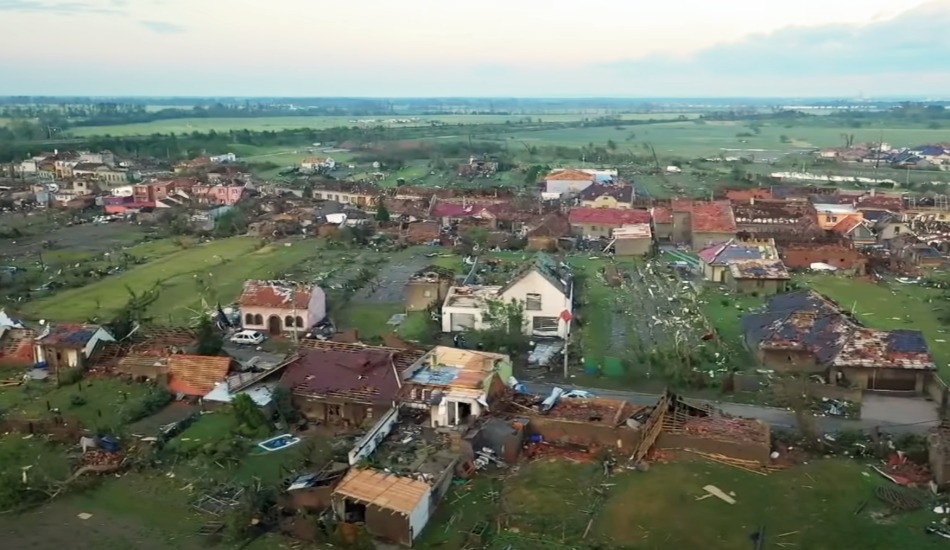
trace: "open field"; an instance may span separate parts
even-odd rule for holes
[[[940,305],[938,299],[942,291],[894,282],[883,284],[843,277],[810,275],[802,278],[808,287],[835,300],[843,310],[853,310],[856,317],[869,327],[887,330],[906,329],[921,330],[924,334],[940,374],[945,378],[950,376],[950,337],[935,308]]]
[[[406,115],[363,117],[325,116],[296,116],[248,118],[187,118],[111,126],[75,127],[68,131],[69,135],[80,137],[99,135],[123,136],[197,132],[242,130],[259,131],[276,131],[288,129],[307,128],[321,129],[344,126],[383,126],[398,127],[427,126],[434,123],[453,124],[494,124],[529,119],[550,122],[572,122],[600,116],[589,114],[468,115],[447,114],[418,116]],[[617,115],[623,119],[631,120],[656,119],[674,119],[681,115],[674,113],[657,113],[653,114],[635,114]],[[406,123],[391,123],[391,119],[410,120]]]
[[[122,307],[128,300],[127,286],[137,293],[147,290],[157,283],[161,284],[161,298],[149,311],[158,322],[185,321],[194,318],[203,298],[212,306],[218,301],[227,303],[237,296],[245,280],[276,278],[298,263],[315,254],[316,245],[311,242],[294,242],[291,247],[278,244],[261,248],[261,240],[247,237],[236,237],[200,245],[165,256],[149,263],[80,288],[66,290],[27,304],[21,313],[29,317],[80,321],[97,316],[106,316]]]
[[[654,464],[647,474],[623,473],[603,480],[600,466],[547,459],[523,465],[517,474],[495,485],[481,477],[450,493],[423,535],[419,549],[462,548],[464,536],[477,522],[486,521],[494,531],[497,519],[501,521],[502,531],[493,535],[487,548],[575,548],[582,547],[622,549],[657,550],[672,548],[722,550],[754,548],[749,536],[763,528],[766,538],[763,548],[779,548],[778,542],[812,550],[921,548],[942,548],[942,539],[925,535],[922,528],[934,518],[929,510],[875,519],[884,509],[872,496],[873,488],[887,482],[870,472],[874,477],[862,475],[866,469],[856,462],[837,460],[816,461],[763,477],[721,465],[684,459],[666,464]],[[583,535],[591,517],[584,512],[592,504],[591,484],[610,483],[609,496],[594,518],[586,539]],[[713,498],[698,500],[707,484],[735,494],[735,506]],[[871,500],[861,514],[853,514],[858,505],[866,499]],[[441,527],[453,517],[457,520],[448,528]]]
[[[780,158],[787,154],[807,149],[842,145],[841,133],[854,134],[856,143],[878,141],[883,131],[886,140],[894,146],[909,146],[946,140],[947,131],[938,129],[871,127],[855,129],[834,125],[794,125],[790,127],[770,123],[762,125],[756,135],[745,122],[674,122],[619,128],[613,127],[568,128],[562,129],[518,132],[516,126],[510,134],[501,134],[499,139],[540,146],[551,145],[578,147],[590,144],[603,145],[609,140],[613,140],[620,151],[631,150],[641,155],[650,155],[648,144],[652,144],[660,157],[703,157],[715,155],[751,155],[760,160]],[[784,144],[780,136],[786,136],[789,141]]]

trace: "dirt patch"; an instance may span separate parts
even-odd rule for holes
[[[0,255],[14,259],[22,256],[35,254],[43,249],[42,244],[45,240],[52,242],[55,249],[65,249],[84,252],[104,252],[119,247],[133,244],[143,234],[142,227],[129,223],[118,222],[109,224],[86,224],[69,227],[62,227],[48,231],[43,231],[38,228],[27,228],[32,234],[20,238],[0,240]]]

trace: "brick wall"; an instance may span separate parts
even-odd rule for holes
[[[826,246],[800,247],[783,247],[780,256],[787,267],[793,269],[808,269],[812,263],[826,263],[839,269],[846,270],[852,269],[863,262],[863,255],[856,251],[842,246],[824,245]]]
[[[623,450],[632,452],[635,447],[642,439],[642,431],[626,427],[613,427],[591,423],[560,420],[552,418],[532,417],[525,432],[529,435],[541,435],[544,440],[566,442],[592,446],[619,448]]]

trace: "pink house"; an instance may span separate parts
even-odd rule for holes
[[[238,301],[241,315],[243,329],[265,331],[275,335],[287,332],[304,332],[326,318],[326,299],[324,291],[317,286],[301,285],[280,281],[265,281],[251,280],[245,282],[242,293]]]
[[[216,186],[196,185],[192,189],[192,193],[194,197],[212,204],[219,205],[234,205],[242,198],[244,190],[244,186],[230,186],[220,185]]]

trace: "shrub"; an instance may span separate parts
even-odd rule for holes
[[[78,383],[83,378],[83,370],[78,367],[73,367],[71,368],[62,369],[59,373],[58,378],[58,384],[60,387],[72,385]]]

